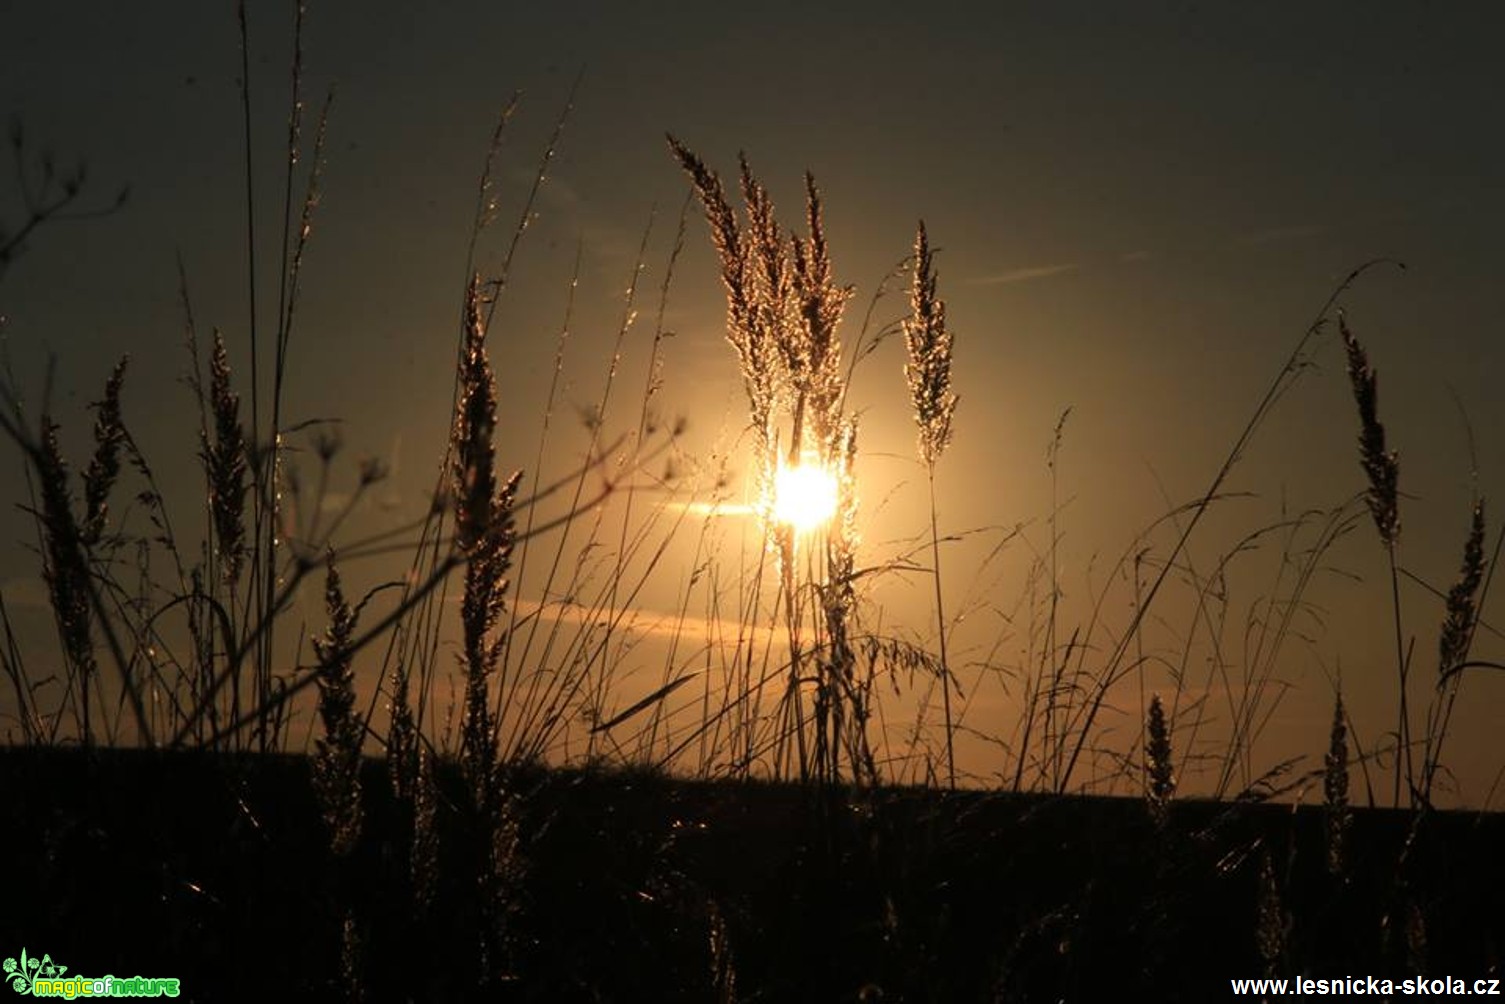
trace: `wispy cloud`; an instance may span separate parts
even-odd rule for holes
[[[655,638],[693,644],[718,646],[735,644],[739,638],[745,644],[752,641],[761,646],[779,643],[784,636],[765,625],[750,625],[727,619],[708,619],[691,614],[667,613],[640,608],[626,608],[620,611],[615,630],[637,638]],[[612,619],[604,609],[556,600],[543,604],[527,599],[513,600],[521,619],[531,618],[586,626],[603,625]]]
[[[757,508],[749,504],[737,503],[696,501],[687,503],[672,501],[661,502],[661,508],[673,512],[685,512],[691,515],[706,517],[739,517],[757,515]]]
[[[1000,285],[1051,277],[1076,271],[1080,266],[1075,263],[1067,263],[1019,268],[1007,271],[995,275],[978,277],[965,280],[968,285]]]
[[[1243,245],[1260,245],[1301,239],[1319,235],[1328,231],[1328,226],[1316,224],[1300,224],[1271,228],[1245,234],[1235,238],[1235,243]]]
[[[1146,250],[1137,250],[1120,255],[1119,261],[1123,263],[1129,263],[1146,261],[1152,258],[1152,254]]]

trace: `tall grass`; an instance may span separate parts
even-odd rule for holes
[[[341,451],[327,423],[290,424],[284,395],[306,270],[313,258],[331,99],[308,130],[303,77],[303,4],[294,4],[285,155],[270,202],[278,240],[274,320],[254,314],[267,277],[250,255],[244,345],[218,330],[201,339],[183,266],[179,267],[202,480],[200,540],[179,534],[128,425],[131,406],[124,362],[110,373],[94,413],[94,443],[81,480],[71,478],[50,406],[33,418],[10,387],[0,421],[26,457],[45,581],[58,637],[61,696],[49,711],[11,629],[0,652],[23,738],[268,751],[292,747],[289,722],[307,713],[325,661],[286,621],[301,586],[341,562],[401,553],[408,568],[340,648],[355,667],[376,644],[379,685],[359,715],[362,751],[386,750],[395,786],[419,819],[423,764],[452,752],[467,766],[478,812],[506,769],[538,760],[634,761],[720,777],[758,772],[822,783],[937,778],[958,786],[958,738],[991,742],[999,784],[1058,791],[1134,788],[1137,763],[1163,763],[1182,784],[1203,773],[1216,796],[1281,790],[1294,764],[1261,762],[1259,742],[1287,692],[1280,671],[1315,574],[1354,521],[1354,505],[1309,511],[1251,531],[1207,564],[1191,543],[1210,511],[1231,501],[1230,475],[1277,402],[1303,373],[1337,305],[1371,261],[1340,282],[1304,331],[1203,491],[1169,509],[1124,549],[1075,625],[1067,623],[1057,565],[1059,423],[1047,459],[1053,489],[1048,538],[1013,609],[1027,621],[1024,659],[1002,659],[1009,626],[979,659],[957,650],[953,627],[978,605],[948,609],[936,469],[955,432],[951,334],[923,222],[908,260],[909,310],[885,331],[904,335],[903,375],[929,494],[928,539],[887,561],[861,542],[858,408],[848,399],[854,370],[885,336],[869,339],[872,308],[855,339],[842,337],[853,288],[839,283],[816,180],[804,176],[803,233],[790,233],[745,156],[738,165],[739,208],[717,172],[672,136],[668,147],[690,185],[664,266],[652,332],[638,322],[655,226],[645,227],[596,399],[584,408],[584,459],[559,477],[544,470],[555,450],[580,261],[569,285],[536,451],[525,466],[497,455],[498,428],[518,421],[498,398],[492,358],[517,352],[495,319],[576,98],[572,90],[542,152],[496,270],[478,267],[499,213],[497,158],[517,100],[501,108],[480,175],[460,297],[452,419],[435,471],[434,503],[419,521],[361,541],[344,539],[349,504],[329,520],[320,515]],[[691,516],[725,504],[727,477],[682,452],[683,419],[662,419],[667,312],[689,205],[700,204],[726,297],[726,336],[743,389],[758,547],[733,554],[720,530]],[[1475,505],[1459,581],[1447,597],[1435,698],[1417,727],[1400,604],[1398,462],[1379,423],[1375,374],[1340,310],[1337,318],[1360,416],[1364,496],[1389,561],[1398,683],[1393,801],[1427,802],[1446,771],[1442,757],[1487,584],[1482,499]],[[641,599],[670,573],[672,541],[694,539],[693,567],[677,597],[676,628],[651,682],[626,679]],[[921,568],[911,557],[929,551],[935,648],[903,636],[870,600],[876,584]],[[775,518],[778,472],[807,464],[829,471],[837,486],[837,513],[813,534]],[[2,242],[1,268],[42,225],[75,212],[85,179],[47,169],[23,192],[31,218]],[[1271,540],[1281,547],[1275,578],[1239,624],[1227,591],[1233,567]],[[977,687],[998,681],[1019,713],[1012,735],[982,734],[967,718]],[[1160,721],[1165,748],[1141,725],[1125,744],[1104,723],[1137,678],[1143,722]],[[245,186],[249,246],[269,220],[248,144]],[[241,3],[242,117],[251,137],[250,22]],[[311,500],[291,456],[295,440],[308,439],[319,466]],[[942,752],[932,753],[926,695],[940,685]],[[622,388],[624,358],[642,354],[644,379],[634,400]],[[1132,578],[1132,612],[1122,625],[1106,615]],[[1176,651],[1152,651],[1149,626],[1171,625]],[[354,472],[357,498],[386,473],[371,463]],[[1149,704],[1147,675],[1159,663],[1170,685]],[[691,640],[692,615],[726,634]],[[917,704],[907,748],[892,738]],[[444,659],[448,638],[459,638],[459,662]],[[997,555],[1024,533],[1001,534]],[[969,697],[961,674],[976,671]]]
[[[1359,455],[1369,485],[1365,496],[1389,565],[1399,695],[1395,739],[1395,765],[1392,801],[1399,806],[1403,780],[1409,806],[1430,806],[1442,749],[1478,622],[1486,569],[1492,571],[1494,562],[1484,559],[1485,502],[1476,495],[1471,506],[1470,521],[1458,578],[1445,597],[1444,616],[1439,635],[1438,674],[1425,714],[1419,770],[1415,762],[1410,690],[1411,646],[1404,643],[1399,581],[1401,572],[1397,554],[1400,531],[1398,508],[1398,454],[1386,447],[1385,430],[1378,416],[1378,378],[1367,353],[1340,312],[1339,325],[1348,360],[1348,373],[1360,419]],[[1501,544],[1497,541],[1493,557],[1498,558]]]
[[[361,999],[375,919],[355,889],[357,850],[370,839],[360,772],[365,754],[382,751],[396,807],[395,867],[409,931],[420,929],[440,895],[441,859],[459,863],[466,982],[499,994],[515,976],[528,843],[519,780],[537,765],[618,763],[742,780],[761,773],[830,791],[917,779],[958,788],[958,736],[991,742],[999,787],[1055,792],[1131,790],[1141,796],[1164,849],[1176,846],[1171,805],[1200,774],[1216,799],[1259,802],[1322,783],[1326,871],[1341,883],[1352,867],[1350,765],[1371,769],[1337,685],[1322,766],[1300,772],[1297,757],[1269,764],[1259,743],[1288,690],[1280,672],[1316,575],[1367,507],[1387,557],[1398,682],[1392,803],[1431,808],[1465,669],[1491,665],[1470,656],[1500,544],[1486,562],[1484,499],[1474,499],[1458,579],[1444,599],[1437,678],[1417,741],[1399,587],[1399,463],[1379,419],[1375,370],[1340,309],[1336,317],[1360,422],[1361,496],[1251,529],[1207,562],[1190,545],[1209,512],[1236,499],[1230,475],[1277,402],[1307,368],[1331,314],[1372,261],[1341,281],[1303,332],[1205,489],[1168,510],[1127,544],[1068,635],[1057,559],[1062,411],[1047,452],[1052,507],[1021,596],[946,606],[936,471],[954,431],[953,341],[924,222],[914,236],[906,316],[869,337],[873,307],[850,344],[840,327],[855,290],[838,284],[819,187],[804,175],[804,235],[788,232],[745,157],[739,161],[740,215],[718,174],[671,135],[670,152],[689,180],[644,348],[638,322],[656,219],[645,225],[596,397],[583,411],[584,458],[561,475],[550,470],[582,255],[577,251],[531,469],[514,468],[497,447],[509,415],[496,373],[520,351],[496,313],[575,99],[572,91],[539,160],[498,269],[478,265],[498,212],[497,157],[516,99],[500,110],[480,176],[459,310],[451,421],[441,443],[431,504],[420,519],[365,539],[346,539],[346,517],[386,471],[375,461],[358,466],[351,502],[324,517],[341,444],[327,422],[288,424],[284,387],[317,207],[330,103],[326,100],[308,161],[303,155],[302,4],[296,5],[274,330],[258,323],[256,255],[248,264],[247,378],[232,365],[232,341],[215,328],[203,352],[184,266],[178,266],[203,505],[197,542],[175,532],[165,495],[131,433],[126,361],[112,368],[93,410],[92,448],[77,480],[65,458],[49,394],[33,420],[13,385],[0,387],[0,428],[21,450],[56,640],[61,694],[46,704],[47,672],[25,658],[0,594],[0,658],[25,744],[120,744],[264,753],[297,749],[291,723],[309,714],[313,787],[325,829],[343,997]],[[689,521],[726,505],[729,475],[682,452],[683,419],[663,420],[665,320],[691,205],[705,214],[726,300],[726,333],[745,395],[756,545],[736,551],[712,520]],[[890,561],[862,547],[854,370],[892,332],[904,335],[903,374],[928,490],[928,532]],[[642,598],[673,569],[672,545],[694,540],[665,655],[648,684],[627,679]],[[1268,846],[1246,847],[1258,866],[1253,947],[1271,974],[1293,962],[1289,875]],[[927,572],[934,589],[935,651],[886,624],[869,585],[913,571]],[[778,475],[808,464],[835,481],[836,511],[812,532],[777,517]],[[84,179],[45,171],[20,234],[0,239],[0,275],[37,227],[71,213]],[[980,608],[1025,626],[1024,653],[1014,664],[999,655],[1010,629],[969,664],[951,629]],[[718,1000],[736,1000],[738,973],[729,920],[707,900],[708,980]],[[967,725],[968,701],[993,682],[1014,686],[1015,732],[1001,737]],[[1229,584],[1245,556],[1277,544],[1273,579],[1239,619]],[[346,570],[359,559],[399,555],[407,572],[350,603],[334,556]],[[326,629],[306,645],[286,624],[300,586],[322,572]],[[884,888],[883,936],[911,952],[918,928]],[[1426,955],[1426,915],[1408,898],[1393,916],[1416,960]],[[847,855],[876,863],[886,834],[862,816]],[[1108,723],[1137,678],[1141,712],[1125,742]],[[319,465],[310,500],[290,454],[302,437]],[[895,754],[887,712],[916,708],[907,749]],[[461,801],[448,803],[435,771],[453,757],[464,783]],[[261,215],[248,144],[245,187],[249,244]],[[623,403],[624,358],[645,355],[642,390]],[[251,123],[247,12],[239,5],[247,140]],[[943,752],[932,753],[928,701],[940,684]],[[989,563],[1027,536],[1023,523],[998,535]],[[361,665],[377,670],[369,706],[356,706]],[[1133,593],[1126,625],[1108,616],[1122,588]],[[1169,652],[1148,638],[1152,623],[1172,636]],[[707,638],[693,641],[688,623],[703,612]],[[442,814],[460,822],[440,849]],[[977,669],[970,696],[960,688],[965,665]],[[1148,690],[1157,664],[1169,686]]]
[[[826,784],[849,778],[874,780],[875,770],[867,735],[870,687],[858,678],[853,626],[856,605],[857,421],[846,410],[847,377],[838,327],[853,290],[835,284],[830,250],[825,236],[821,197],[812,175],[805,174],[806,237],[783,238],[771,198],[743,156],[740,166],[745,222],[740,224],[718,175],[671,134],[670,151],[688,175],[706,214],[727,297],[727,338],[736,354],[748,403],[758,512],[767,551],[775,558],[788,648],[788,672],[774,757],[776,774],[794,766],[799,778]],[[835,512],[813,535],[775,517],[778,472],[812,466],[835,482]],[[806,713],[806,682],[814,683],[808,719]]]

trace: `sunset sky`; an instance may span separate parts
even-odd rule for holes
[[[1018,688],[983,664],[1027,660],[1029,563],[1049,552],[1052,484],[1045,451],[1067,407],[1056,485],[1066,640],[1151,521],[1202,493],[1302,332],[1344,275],[1377,256],[1406,263],[1369,271],[1342,300],[1380,375],[1380,415],[1401,461],[1402,566],[1444,593],[1457,573],[1473,490],[1505,504],[1505,399],[1499,394],[1505,92],[1487,6],[1198,4],[799,5],[401,4],[314,0],[304,37],[307,140],[325,91],[335,85],[320,205],[306,264],[287,395],[291,420],[341,418],[346,449],[334,492],[349,491],[357,456],[379,456],[395,472],[355,524],[371,531],[424,511],[448,424],[455,341],[476,186],[497,115],[515,89],[524,92],[498,160],[499,220],[477,252],[483,273],[498,268],[536,165],[578,73],[582,81],[491,335],[502,382],[504,463],[531,465],[577,246],[582,262],[549,467],[566,470],[586,448],[577,413],[597,400],[646,226],[646,264],[607,433],[633,430],[666,267],[689,186],[663,141],[670,131],[730,179],[743,150],[792,227],[801,223],[803,170],[821,185],[837,280],[857,287],[843,327],[849,348],[880,280],[911,250],[917,220],[927,223],[955,341],[956,439],[937,470],[947,594],[968,616],[957,629],[958,673],[970,696],[968,727],[1007,739],[1018,715]],[[0,6],[0,112],[22,121],[29,150],[90,163],[86,206],[105,205],[124,183],[132,196],[118,214],[43,228],[0,282],[2,328],[18,385],[33,403],[56,354],[55,408],[75,457],[85,456],[88,412],[116,357],[132,355],[125,418],[162,470],[187,478],[196,447],[174,256],[182,254],[198,325],[223,329],[238,367],[246,360],[245,193],[235,5],[89,3]],[[1287,645],[1274,678],[1290,685],[1256,754],[1265,767],[1299,754],[1319,765],[1337,671],[1366,745],[1395,724],[1388,574],[1367,517],[1331,550],[1306,599],[1322,608]],[[1287,515],[1342,506],[1363,490],[1355,411],[1334,326],[1224,486],[1234,493],[1192,542],[1201,575],[1244,536]],[[687,418],[685,469],[732,448],[746,418],[707,227],[693,204],[667,302],[660,411]],[[896,337],[859,364],[850,397],[861,416],[862,564],[904,556],[929,524]],[[249,13],[261,259],[268,273],[275,262],[292,6],[257,2]],[[1505,674],[1482,672],[1465,680],[1449,757],[1467,802],[1482,803],[1505,759],[1492,724],[1505,709]],[[11,514],[0,521],[0,586],[9,605],[46,627],[29,521]],[[884,627],[925,643],[934,633],[928,580],[911,572],[874,585]],[[1419,680],[1434,674],[1441,603],[1407,578],[1401,592]],[[1228,637],[1242,647],[1249,602],[1272,596],[1280,535],[1229,586]],[[679,554],[639,602],[650,614],[672,614],[694,556]],[[1140,688],[1129,681],[1111,699],[1111,743],[1136,734]],[[981,784],[1003,771],[995,743],[967,740],[965,771]],[[0,225],[13,232],[23,215],[10,160],[0,187]],[[1101,621],[1121,627],[1132,613],[1132,582],[1107,591]],[[902,282],[873,311],[881,325],[907,309]],[[1161,613],[1181,632],[1192,614],[1185,589]],[[1500,638],[1483,629],[1474,655],[1500,659]],[[23,502],[20,459],[10,456],[4,481]],[[1175,536],[1163,529],[1151,538],[1162,560]],[[1165,666],[1153,661],[1150,689],[1166,689]],[[994,563],[980,558],[1022,523]],[[1208,731],[1226,727],[1209,692]]]

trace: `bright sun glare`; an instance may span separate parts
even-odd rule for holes
[[[812,458],[807,458],[795,467],[781,467],[776,474],[774,488],[774,517],[780,522],[788,524],[801,533],[812,531],[831,519],[837,508],[838,487],[835,476]]]

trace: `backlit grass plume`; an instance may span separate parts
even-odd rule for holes
[[[853,289],[836,285],[828,246],[825,238],[821,198],[812,174],[805,172],[807,238],[792,240],[792,297],[794,337],[783,340],[796,414],[791,447],[801,444],[807,419],[814,439],[829,463],[834,457],[842,423],[841,412],[845,386],[841,365],[841,345],[836,331]]]
[[[946,325],[945,304],[936,294],[937,280],[925,225],[921,220],[916,233],[911,294],[911,317],[902,324],[908,357],[904,369],[917,424],[919,455],[926,468],[930,501],[933,571],[945,726],[948,777],[950,785],[955,788],[954,723],[951,704],[951,676],[949,668],[939,552],[935,478],[935,465],[951,440],[952,420],[957,398],[951,390],[952,336]]]
[[[95,452],[84,474],[85,511],[81,533],[85,545],[92,546],[100,542],[108,517],[108,498],[120,472],[120,448],[125,443],[127,434],[122,421],[120,397],[127,360],[122,358],[107,381],[104,397],[93,405],[96,415],[94,431]]]
[[[61,454],[57,436],[58,428],[48,415],[43,414],[39,448],[35,458],[40,492],[40,523],[44,545],[43,574],[69,671],[69,689],[76,692],[81,741],[87,746],[93,742],[91,691],[96,686],[97,666],[94,650],[91,589],[86,545],[74,513],[67,466]]]
[[[334,856],[340,858],[349,854],[361,830],[360,787],[360,768],[363,725],[354,712],[353,642],[358,617],[344,596],[341,580],[332,553],[328,561],[324,599],[329,622],[325,634],[312,642],[318,659],[318,710],[324,733],[317,739],[314,761],[314,787],[319,799]]]
[[[1470,526],[1458,580],[1449,591],[1439,645],[1439,677],[1444,680],[1454,675],[1466,658],[1476,619],[1475,598],[1482,581],[1485,567],[1483,544],[1485,525],[1484,503],[1483,499],[1476,501],[1472,509]]]
[[[507,967],[508,922],[519,865],[515,801],[502,782],[498,766],[498,725],[489,702],[489,685],[504,652],[505,632],[499,632],[516,536],[513,517],[520,470],[503,480],[498,476],[493,435],[497,425],[496,382],[487,349],[480,276],[472,272],[465,295],[463,342],[459,364],[457,412],[451,434],[451,480],[454,499],[455,545],[465,561],[465,580],[461,606],[463,697],[459,759],[469,790],[470,804],[465,811],[470,826],[461,855],[476,878],[470,907],[475,911],[480,986],[490,985]],[[421,863],[415,815],[414,875]]]
[[[495,763],[497,735],[488,700],[488,682],[498,663],[503,640],[493,636],[502,616],[514,541],[513,507],[520,471],[500,482],[497,474],[493,436],[497,421],[495,380],[486,349],[486,330],[480,311],[479,275],[472,275],[465,299],[465,341],[460,362],[460,393],[452,435],[453,457],[452,478],[455,512],[455,545],[467,560],[461,609],[465,692],[461,731],[460,755],[478,808],[485,802]]]
[[[324,635],[313,642],[318,661],[318,709],[324,732],[316,741],[313,769],[313,784],[328,835],[331,860],[329,875],[339,920],[340,968],[343,996],[348,1000],[362,999],[359,976],[361,945],[352,905],[353,870],[350,858],[362,830],[360,771],[364,724],[354,711],[353,651],[358,614],[346,600],[332,551],[328,557],[325,592],[326,610],[330,620]]]
[[[743,195],[748,207],[749,233],[745,237],[719,176],[672,136],[667,137],[672,152],[691,179],[707,217],[727,299],[726,337],[736,354],[749,404],[750,424],[758,440],[756,445],[760,463],[759,497],[765,495],[771,479],[772,420],[779,387],[779,351],[776,344],[776,329],[768,323],[779,314],[779,308],[767,301],[770,296],[781,296],[786,286],[778,252],[781,245],[764,190],[755,181],[743,159]]]
[[[953,413],[958,399],[951,389],[952,336],[946,326],[946,305],[936,294],[936,275],[925,226],[922,220],[916,235],[911,307],[912,317],[904,323],[907,358],[905,373],[919,431],[919,453],[927,468],[933,467],[951,441]]]
[[[784,735],[797,742],[800,776],[835,780],[844,749],[856,775],[870,774],[864,739],[856,734],[866,719],[865,700],[853,681],[854,658],[847,638],[856,599],[849,584],[854,566],[856,488],[852,474],[856,437],[855,423],[844,413],[846,385],[838,328],[853,289],[837,284],[824,228],[822,197],[811,173],[805,173],[805,237],[781,230],[770,194],[753,174],[745,155],[739,161],[744,220],[732,209],[719,176],[671,135],[670,151],[689,176],[707,217],[727,296],[727,338],[735,350],[749,403],[749,423],[754,435],[754,474],[767,547],[778,559],[790,654]],[[819,525],[823,535],[813,546],[825,549],[823,572],[811,571],[810,590],[796,581],[796,531],[776,516],[775,474],[781,463],[791,470],[814,462],[836,482],[837,512]],[[801,690],[806,649],[802,622],[813,618],[817,649],[812,751],[807,745]],[[803,598],[813,592],[820,606],[811,615]],[[781,741],[775,764],[783,762]]]
[[[222,334],[216,330],[210,364],[209,407],[213,417],[214,432],[212,442],[207,431],[200,449],[209,488],[209,503],[223,579],[233,587],[239,578],[246,550],[245,534],[245,500],[247,488],[247,455],[244,429],[239,418],[239,395],[232,390],[230,366]]]
[[[1448,728],[1477,622],[1477,599],[1486,568],[1484,553],[1485,516],[1484,501],[1478,498],[1473,505],[1469,529],[1458,579],[1449,591],[1446,602],[1444,619],[1439,638],[1438,699],[1428,717],[1423,775],[1423,797],[1429,800],[1433,781],[1439,766],[1440,749]]]
[[[1347,372],[1360,417],[1360,461],[1368,482],[1365,497],[1389,563],[1399,697],[1396,733],[1396,765],[1392,801],[1399,805],[1401,781],[1404,776],[1409,791],[1415,792],[1415,776],[1412,762],[1408,686],[1409,666],[1403,643],[1397,553],[1400,525],[1398,510],[1398,453],[1387,448],[1384,428],[1377,416],[1377,374],[1371,365],[1366,351],[1348,327],[1345,314],[1340,310],[1338,316],[1340,332],[1347,356]]]

